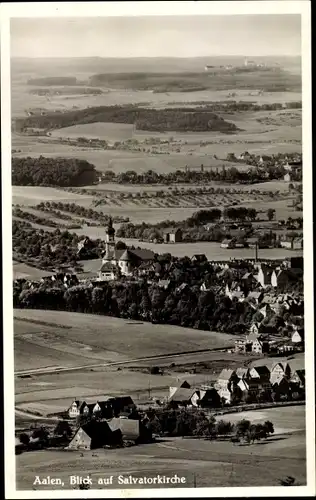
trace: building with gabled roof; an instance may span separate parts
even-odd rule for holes
[[[191,402],[193,406],[197,406],[203,408],[212,408],[219,407],[221,403],[221,400],[219,395],[215,388],[206,388],[204,389],[200,388],[195,391],[193,395],[192,394]]]
[[[80,408],[87,403],[84,402],[86,401],[80,400],[74,400],[70,406],[67,411],[69,418],[75,418],[79,416],[80,414]]]
[[[184,381],[179,381],[174,385],[169,387],[169,398],[179,389],[181,388],[190,389],[191,387],[190,383],[186,380],[182,380]]]
[[[118,275],[131,276],[145,263],[149,265],[154,263],[155,254],[151,250],[139,248],[135,249],[130,248],[122,249],[117,249],[115,245],[115,230],[113,226],[112,219],[110,218],[106,231],[106,248],[102,258],[102,264],[99,273],[99,280],[104,281],[115,279]]]
[[[182,240],[182,230],[179,228],[174,228],[168,227],[170,228],[164,228],[162,231],[165,244],[166,243],[174,243],[181,242]]]
[[[172,402],[178,404],[182,406],[186,406],[191,405],[191,399],[196,389],[192,388],[178,388],[169,398],[169,402]]]
[[[79,427],[72,439],[68,445],[67,449],[86,450],[90,450],[100,448],[106,445],[113,444],[121,440],[121,436],[116,433],[113,433],[109,426],[107,422],[92,421]]]

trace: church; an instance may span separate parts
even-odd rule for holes
[[[102,264],[99,273],[99,281],[108,281],[113,280],[121,276],[132,276],[142,268],[150,266],[154,261],[154,252],[147,249],[133,249],[129,248],[123,249],[116,249],[115,236],[115,230],[113,226],[112,218],[110,218],[106,231],[106,241],[105,239],[106,247],[102,259]]]

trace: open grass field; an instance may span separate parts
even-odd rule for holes
[[[216,418],[234,423],[242,419],[247,419],[254,423],[264,422],[268,420],[274,423],[275,434],[281,434],[287,432],[293,432],[299,430],[305,430],[305,405],[299,405],[297,406],[293,406],[272,408],[261,410],[248,411],[222,415],[222,416]]]
[[[39,279],[43,277],[52,275],[53,273],[49,271],[45,271],[28,265],[24,263],[17,262],[13,262],[13,279],[19,279],[23,278],[28,279]]]
[[[35,186],[12,186],[12,203],[21,205],[34,205],[39,203],[42,201],[59,201],[65,203],[72,203],[70,202],[81,204],[85,206],[89,205],[92,201],[92,196],[86,195],[78,195],[74,193],[70,193],[56,188],[45,187]]]
[[[96,360],[106,362],[126,360],[135,358],[159,355],[193,350],[224,347],[232,344],[233,336],[215,332],[207,332],[167,325],[153,325],[149,323],[134,322],[105,316],[89,315],[57,311],[35,310],[23,310],[15,309],[14,313],[15,321],[15,338],[17,342],[15,371],[43,366],[47,364],[41,364],[41,356],[32,356],[37,366],[30,366],[31,361],[27,362],[19,361],[20,357],[26,355],[27,345],[29,354],[38,348],[45,348],[52,352],[63,353],[71,358],[70,363],[60,361],[59,366],[73,366],[72,357],[77,358],[76,367],[81,365],[79,358],[89,359],[91,364]],[[52,324],[52,326],[39,324],[38,321]],[[32,321],[23,321],[24,318]],[[23,345],[18,345],[20,340]]]
[[[61,478],[64,482],[64,490],[70,489],[69,475],[85,475],[89,473],[93,482],[93,489],[111,488],[111,486],[98,486],[98,478],[114,475],[113,488],[119,488],[117,476],[131,474],[136,477],[146,476],[152,477],[158,474],[169,476],[175,473],[186,478],[185,487],[201,487],[256,486],[279,486],[280,480],[290,475],[296,478],[297,483],[302,485],[306,483],[306,460],[303,433],[295,433],[291,435],[282,435],[270,438],[266,441],[247,446],[237,446],[229,442],[171,438],[161,439],[159,442],[125,449],[88,451],[83,454],[79,452],[55,451],[36,451],[19,455],[16,459],[17,481],[17,489],[33,490],[34,472],[43,477],[49,475]],[[37,490],[53,489],[52,487],[36,486]]]

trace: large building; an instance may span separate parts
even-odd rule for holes
[[[106,229],[106,248],[102,260],[102,264],[99,273],[99,280],[104,281],[114,280],[118,275],[128,276],[132,276],[136,270],[142,266],[144,269],[144,264],[148,264],[148,266],[152,264],[154,260],[154,252],[147,249],[133,249],[129,248],[123,249],[117,249],[115,241],[115,230],[113,226],[112,219],[110,218],[109,223]]]

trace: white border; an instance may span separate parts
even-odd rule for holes
[[[85,492],[85,498],[118,498],[200,497],[245,497],[315,496],[315,420],[314,411],[315,405],[314,382],[314,317],[313,290],[313,261],[312,166],[311,103],[311,17],[310,1],[270,1],[164,2],[99,2],[13,3],[1,4],[1,93],[2,189],[3,259],[4,362],[5,412],[4,424],[5,438],[5,498],[23,499],[62,498],[82,498],[82,492],[65,490],[45,491],[24,491],[15,489],[14,416],[14,368],[12,286],[12,240],[11,229],[12,217],[10,161],[11,155],[10,70],[10,35],[9,26],[10,18],[20,17],[87,17],[112,16],[214,15],[251,14],[301,14],[303,105],[303,150],[305,170],[303,175],[304,207],[304,276],[306,348],[305,358],[306,366],[306,392],[307,396],[306,411],[307,456],[307,486],[295,487],[245,487],[162,489],[99,490],[89,490]]]

